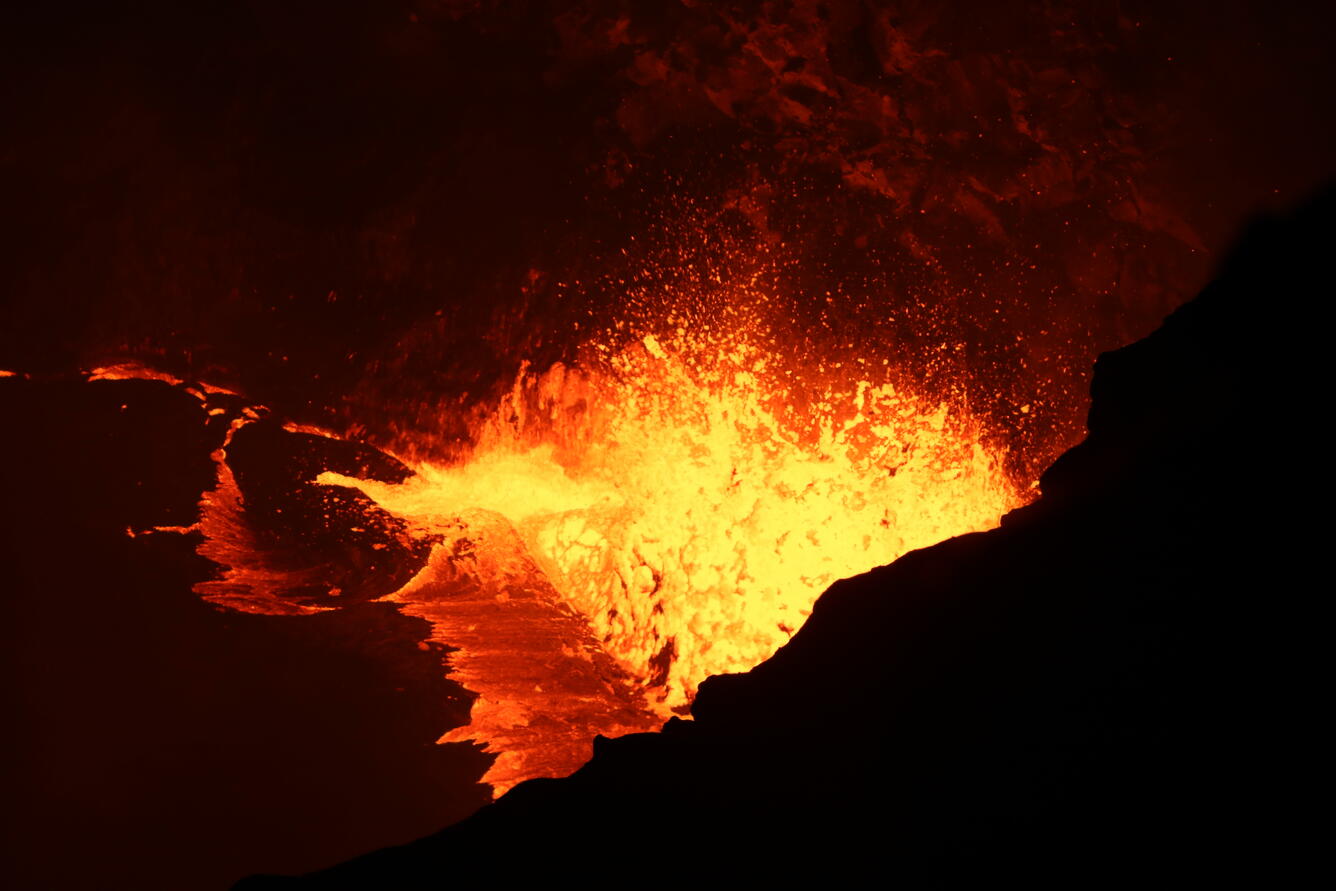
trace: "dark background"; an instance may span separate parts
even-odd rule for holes
[[[478,755],[436,753],[430,741],[463,719],[463,694],[434,673],[440,657],[417,648],[425,630],[375,605],[308,620],[237,616],[200,605],[188,587],[211,572],[183,539],[125,537],[126,526],[189,522],[218,440],[189,398],[152,383],[87,385],[58,378],[127,356],[240,389],[279,412],[403,448],[406,430],[455,437],[465,432],[435,407],[445,398],[483,398],[526,357],[541,363],[571,354],[574,323],[618,316],[630,290],[704,289],[706,308],[730,300],[727,283],[755,271],[790,304],[804,359],[852,339],[871,354],[888,353],[927,388],[976,381],[997,435],[1016,448],[1015,472],[1028,476],[1081,435],[1087,370],[1095,354],[1144,334],[1204,281],[1212,261],[1255,209],[1293,202],[1333,175],[1331,16],[1296,3],[1008,3],[967,10],[925,4],[549,4],[446,3],[38,4],[6,14],[0,158],[0,366],[35,378],[3,381],[8,732],[8,853],[20,886],[40,875],[57,884],[216,887],[247,872],[303,870],[429,831],[477,807]]]
[[[1291,203],[1331,174],[1329,15],[1297,3],[1000,3],[977,9],[930,3],[514,4],[421,0],[417,2],[40,5],[11,13],[5,29],[5,135],[0,171],[6,214],[0,271],[6,307],[0,369],[68,370],[128,354],[241,388],[289,415],[389,441],[399,427],[457,433],[435,407],[443,395],[485,392],[526,357],[541,365],[574,350],[573,322],[623,314],[634,290],[694,290],[705,304],[729,301],[729,283],[761,270],[763,286],[786,300],[805,359],[851,339],[862,354],[891,355],[922,388],[972,381],[975,401],[1020,454],[1017,470],[1027,480],[1080,435],[1087,370],[1094,355],[1143,335],[1195,289],[1243,219],[1262,205]]]

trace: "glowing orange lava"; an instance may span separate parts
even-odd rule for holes
[[[431,623],[433,638],[449,646],[451,676],[476,696],[468,724],[445,735],[441,743],[480,743],[498,756],[483,779],[499,793],[530,777],[567,775],[588,760],[593,737],[654,729],[670,714],[685,715],[699,684],[712,674],[744,671],[767,659],[801,627],[817,598],[832,583],[954,535],[990,528],[1024,500],[960,394],[944,402],[913,391],[884,357],[805,361],[804,351],[779,348],[736,300],[706,323],[666,313],[657,327],[622,322],[595,335],[572,363],[535,371],[524,365],[507,393],[474,421],[472,446],[455,460],[408,460],[415,474],[398,484],[321,473],[316,483],[357,488],[407,525],[408,536],[432,541],[430,557],[417,575],[386,599]],[[263,407],[215,399],[235,394],[130,364],[90,372],[91,380],[152,379],[187,389],[208,415],[227,414],[230,430],[216,453],[217,485],[202,497],[195,525],[143,531],[200,533],[198,552],[220,566],[217,577],[196,584],[196,593],[221,607],[266,614],[303,615],[334,608],[291,595],[320,581],[313,570],[297,570],[253,529],[227,457],[234,433],[269,414]],[[335,434],[288,423],[295,434]]]
[[[525,369],[484,425],[471,456],[452,464],[419,462],[414,477],[398,485],[324,474],[318,482],[355,487],[438,542],[430,565],[394,598],[411,607],[440,573],[457,573],[461,553],[504,599],[507,582],[530,586],[536,572],[587,622],[597,643],[643,692],[652,714],[684,713],[699,684],[711,674],[745,671],[769,657],[802,625],[818,595],[834,581],[892,561],[906,552],[966,532],[989,528],[1023,499],[1001,469],[1001,456],[980,444],[980,428],[962,408],[924,401],[894,384],[885,361],[808,368],[799,380],[778,357],[737,338],[726,351],[684,328],[667,335],[646,334],[618,349],[596,347],[575,367],[557,365],[539,374]],[[503,736],[534,717],[533,709],[484,690],[472,724],[446,737],[453,741]],[[495,541],[500,526],[528,563],[479,569],[479,542]],[[502,788],[526,777],[518,764],[502,758],[485,779]]]

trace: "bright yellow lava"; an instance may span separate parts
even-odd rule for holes
[[[1001,456],[980,443],[980,428],[963,410],[922,400],[893,386],[883,364],[811,369],[801,375],[778,371],[782,358],[741,344],[705,357],[684,331],[676,338],[645,336],[620,349],[599,348],[578,369],[559,365],[539,374],[525,370],[481,430],[471,456],[452,465],[418,463],[416,476],[397,486],[323,473],[321,483],[354,486],[420,530],[458,537],[461,516],[480,511],[506,518],[559,593],[588,620],[598,641],[641,684],[653,706],[664,716],[689,704],[698,685],[711,674],[744,671],[768,658],[802,625],[816,599],[833,581],[862,572],[954,535],[992,527],[1023,499],[1001,468]]]

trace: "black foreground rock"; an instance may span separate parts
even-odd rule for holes
[[[1044,474],[1041,500],[1009,516],[999,530],[951,540],[830,588],[801,632],[774,658],[747,674],[710,679],[699,693],[692,722],[671,721],[663,732],[600,742],[593,762],[569,779],[525,783],[477,815],[436,835],[300,879],[252,878],[239,887],[444,887],[463,880],[572,882],[597,887],[649,882],[870,881],[923,885],[1008,878],[1081,887],[1104,883],[1263,882],[1275,886],[1310,873],[1318,853],[1315,801],[1322,801],[1320,633],[1328,485],[1320,430],[1326,405],[1326,333],[1313,313],[1332,296],[1329,265],[1336,234],[1336,194],[1329,192],[1289,219],[1255,223],[1207,290],[1140,342],[1099,359],[1087,439]]]

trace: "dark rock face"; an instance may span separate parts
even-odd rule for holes
[[[676,874],[693,881],[868,878],[917,882],[1005,876],[1083,886],[1119,881],[1283,880],[1312,866],[1305,785],[1315,783],[1316,601],[1309,576],[1317,553],[1302,535],[1328,487],[1298,480],[1308,462],[1296,454],[1322,405],[1321,335],[1303,308],[1331,293],[1320,273],[1336,236],[1336,194],[1328,193],[1289,220],[1255,224],[1212,285],[1147,339],[1099,359],[1087,440],[1061,458],[1043,478],[1043,497],[990,533],[962,536],[830,588],[799,635],[771,660],[746,674],[707,680],[693,708],[694,722],[671,721],[661,734],[601,740],[592,763],[568,780],[527,782],[465,822],[426,839],[293,882],[309,887],[433,886],[460,878],[572,880],[601,886]],[[247,890],[286,881],[253,878]]]

